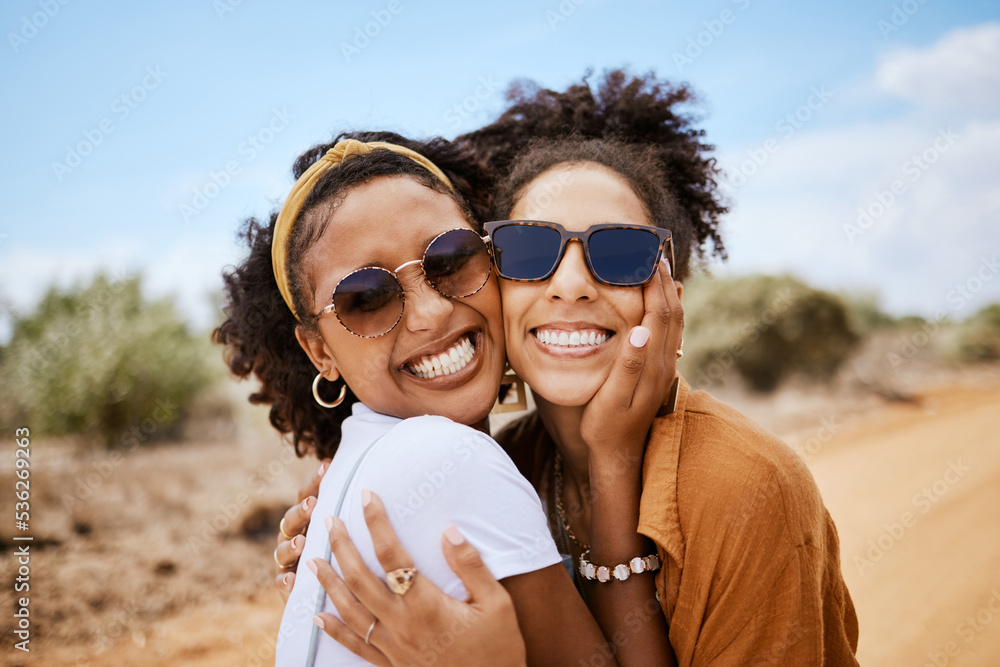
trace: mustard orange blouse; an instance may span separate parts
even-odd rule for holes
[[[681,378],[676,411],[653,422],[644,461],[639,531],[654,541],[663,565],[655,580],[661,607],[669,626],[669,637],[680,667],[711,665],[765,666],[770,665],[820,666],[857,665],[858,621],[841,572],[837,531],[805,464],[786,444],[739,412],[702,391],[693,391]],[[554,445],[535,413],[506,428],[497,438],[535,488],[540,488]]]

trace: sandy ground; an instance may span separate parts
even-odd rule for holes
[[[14,640],[7,631],[0,659],[9,665],[180,665],[203,666],[274,664],[271,644],[282,608],[270,585],[270,528],[274,513],[311,469],[311,463],[280,460],[274,439],[240,436],[235,447],[231,435],[197,449],[186,445],[133,453],[82,507],[59,510],[59,488],[50,489],[53,516],[46,531],[56,537],[36,558],[36,633],[30,654],[9,650]],[[946,665],[994,667],[1000,664],[1000,383],[994,375],[987,383],[940,385],[917,392],[912,403],[823,401],[805,396],[779,399],[801,404],[795,419],[777,418],[749,402],[739,406],[779,433],[806,458],[840,531],[844,573],[862,624],[859,659],[863,666]],[[52,447],[51,461],[41,460],[36,471],[51,463],[50,483],[64,489],[81,457]],[[214,519],[222,529],[209,537],[206,553],[185,543],[183,538]],[[251,497],[229,523],[218,519],[240,492]],[[158,480],[191,469],[212,471],[212,475],[191,475],[169,484]],[[261,488],[248,476],[269,466],[273,474]],[[10,610],[13,600],[7,592],[1,602]],[[114,595],[123,586],[130,595]]]

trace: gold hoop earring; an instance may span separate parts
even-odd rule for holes
[[[312,384],[312,393],[315,400],[320,406],[327,408],[336,408],[345,400],[347,387],[346,382],[342,386],[339,396],[332,403],[326,402],[319,396],[319,383],[323,376],[320,372],[315,378]]]

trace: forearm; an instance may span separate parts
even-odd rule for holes
[[[584,581],[584,590],[589,607],[605,636],[614,648],[619,666],[676,664],[668,638],[668,627],[656,599],[655,576],[651,573],[632,574],[625,582],[613,578],[609,582]],[[606,463],[591,460],[592,511],[589,560],[596,565],[612,566],[655,553],[655,546],[652,541],[637,532],[641,491],[641,466],[615,461]]]

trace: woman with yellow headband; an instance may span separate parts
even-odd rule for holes
[[[664,334],[650,313],[669,320],[680,314],[675,285],[664,271],[649,273],[650,262],[672,247],[674,276],[682,281],[705,243],[722,252],[714,165],[696,131],[672,108],[689,94],[650,77],[629,80],[614,71],[595,93],[585,81],[563,93],[523,87],[498,122],[463,138],[499,177],[489,232],[500,283],[508,361],[534,392],[538,410],[496,436],[546,503],[550,528],[561,553],[572,559],[578,585],[611,645],[587,660],[569,664],[618,664],[741,665],[857,665],[858,621],[840,570],[838,534],[807,468],[789,447],[736,411],[679,379],[661,396],[662,412],[641,419],[623,382],[621,359],[646,344],[651,352],[644,362],[629,364],[637,374],[673,379],[673,354],[681,355],[677,322]],[[503,615],[502,595],[467,543],[444,547],[472,596],[466,605],[425,585],[404,597],[395,596],[358,558],[343,527],[335,524],[329,536],[344,577],[320,559],[313,564],[342,617],[319,615],[327,632],[372,663],[382,665],[522,664],[510,653],[521,641]],[[364,509],[375,549],[387,571],[412,564],[407,542],[395,539],[391,505],[372,497]],[[620,401],[620,414],[593,412],[611,393]],[[530,646],[534,626],[518,612],[519,628]],[[653,282],[665,288],[665,308],[653,306]],[[618,429],[607,439],[593,431],[604,420]],[[301,506],[287,515],[293,533],[303,512]],[[579,636],[574,627],[558,628],[552,637]],[[283,541],[282,561],[297,554]],[[370,536],[363,531],[350,534],[360,544]],[[658,371],[649,362],[658,354],[664,364]],[[609,516],[620,523],[618,533],[607,525]]]
[[[553,542],[537,494],[496,442],[479,431],[498,394],[505,358],[500,300],[488,246],[472,209],[486,210],[484,176],[475,163],[443,139],[421,144],[385,132],[350,135],[307,152],[295,164],[297,180],[282,209],[267,225],[250,220],[245,231],[251,256],[226,275],[228,318],[215,335],[228,348],[231,369],[239,376],[257,375],[263,386],[250,400],[271,404],[271,421],[281,432],[291,432],[297,452],[333,458],[314,505],[308,535],[294,538],[301,560],[277,639],[277,665],[359,664],[359,659],[314,625],[314,615],[335,610],[316,578],[317,561],[330,567],[329,530],[360,533],[368,506],[385,503],[413,560],[383,571],[372,544],[361,541],[356,557],[399,596],[432,584],[460,600],[469,592],[445,560],[440,536],[457,553],[473,544],[491,573],[504,584],[518,617],[505,616],[513,632],[521,625],[522,652],[531,664],[574,664],[592,659],[604,645],[604,634],[625,628],[628,618],[601,628],[575,590]],[[644,406],[655,409],[661,390],[653,383]],[[611,400],[600,423],[617,430]],[[363,639],[370,644],[381,630],[371,621]],[[666,660],[662,631],[649,633]],[[651,299],[664,293],[658,281],[647,289]],[[633,354],[622,361],[634,365]]]

